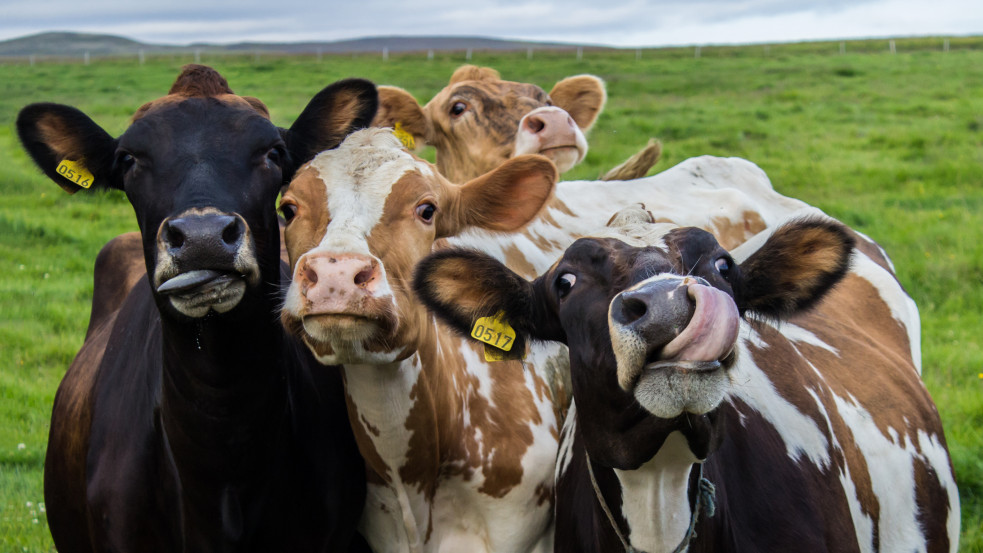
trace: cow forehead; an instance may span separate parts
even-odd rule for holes
[[[189,96],[181,94],[170,94],[147,103],[140,107],[131,118],[131,123],[134,123],[150,114],[160,110],[188,100],[194,98],[200,99],[205,97],[199,96]],[[222,105],[233,108],[247,110],[255,113],[269,120],[269,113],[263,104],[256,99],[252,102],[240,96],[233,94],[222,94],[214,96],[208,96]]]
[[[489,101],[500,102],[504,99],[518,100],[520,99],[531,100],[538,105],[544,105],[550,100],[548,94],[541,88],[533,84],[505,81],[496,81],[476,80],[457,83],[442,90],[426,107],[433,109],[442,107],[443,103],[453,98],[459,98],[484,103]]]
[[[435,181],[436,174],[427,163],[414,157],[403,149],[402,144],[391,132],[381,129],[367,129],[353,134],[338,148],[321,153],[310,162],[308,171],[316,171],[318,178],[297,179],[297,184],[301,186],[323,186],[327,212],[331,218],[320,245],[327,247],[344,243],[350,246],[352,241],[364,242],[381,220],[387,203],[398,183],[406,183],[404,176],[411,172],[426,177],[426,181]],[[320,206],[310,206],[316,210]]]

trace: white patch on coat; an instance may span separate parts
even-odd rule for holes
[[[692,512],[688,496],[690,473],[697,459],[690,449],[687,440],[678,430],[669,435],[656,455],[636,470],[613,470],[621,485],[622,501],[622,513],[628,524],[629,531],[626,538],[635,549],[643,551],[672,551],[681,543],[688,529]]]

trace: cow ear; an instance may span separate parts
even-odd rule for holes
[[[406,91],[398,87],[386,86],[378,86],[379,104],[378,110],[372,122],[371,127],[387,127],[395,129],[399,137],[401,130],[413,138],[411,145],[407,139],[402,138],[406,146],[412,150],[418,145],[425,144],[430,133],[430,122],[417,100]]]
[[[843,278],[849,268],[850,259],[855,241],[851,231],[841,224],[829,219],[805,219],[791,222],[776,229],[763,245],[740,264],[741,279],[734,291],[738,307],[767,317],[784,318],[815,305],[836,284]]]
[[[98,188],[122,188],[120,179],[114,179],[112,168],[116,147],[116,140],[82,112],[70,106],[48,103],[30,104],[21,110],[16,123],[18,135],[23,145],[37,166],[51,179],[69,193],[74,193],[80,190]]]
[[[356,130],[368,127],[376,113],[378,105],[378,96],[375,85],[371,82],[363,79],[345,79],[330,85],[314,96],[289,130],[282,132],[293,161],[297,167],[309,161],[320,152],[337,147],[347,136]]]
[[[468,227],[475,227],[496,231],[515,231],[527,224],[538,215],[552,195],[558,176],[557,168],[549,159],[538,155],[523,155],[509,160],[495,169],[461,186],[452,197],[437,221],[437,237],[453,236]]]
[[[595,122],[606,102],[605,83],[599,78],[592,75],[580,75],[560,80],[549,93],[553,104],[567,111],[581,129],[586,132]]]
[[[516,347],[522,347],[529,339],[552,340],[558,339],[556,333],[547,330],[557,327],[555,317],[551,318],[544,309],[536,309],[544,298],[539,297],[539,289],[487,254],[467,249],[449,249],[436,252],[423,259],[416,267],[413,284],[415,293],[427,308],[452,329],[463,335],[470,335],[477,321],[484,317],[497,317],[516,331]]]

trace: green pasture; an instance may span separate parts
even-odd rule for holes
[[[595,178],[636,151],[652,136],[664,141],[664,157],[655,170],[663,170],[687,158],[705,154],[746,157],[764,168],[778,191],[809,202],[877,240],[893,258],[900,279],[921,308],[924,379],[941,412],[961,492],[963,525],[961,551],[983,553],[983,214],[983,37],[951,39],[946,52],[941,38],[898,39],[892,54],[887,40],[745,46],[609,51],[558,52],[474,53],[471,62],[496,67],[506,79],[535,82],[548,90],[560,78],[581,73],[595,73],[608,83],[609,102],[589,138],[592,147],[585,163],[566,176],[570,179]],[[42,470],[50,410],[58,382],[83,340],[92,292],[92,267],[98,248],[117,234],[137,228],[131,210],[122,193],[68,195],[34,169],[16,139],[14,123],[18,109],[36,100],[66,103],[82,109],[111,133],[119,135],[138,106],[166,92],[181,66],[194,60],[190,55],[150,58],[142,65],[135,59],[50,60],[0,59],[0,241],[0,553],[53,550],[43,507]],[[465,61],[465,53],[438,53],[432,61],[424,54],[308,57],[202,55],[200,61],[220,69],[236,92],[264,99],[276,123],[287,127],[313,94],[336,79],[355,75],[403,87],[425,101],[446,83],[453,69]]]

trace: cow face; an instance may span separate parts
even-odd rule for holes
[[[177,316],[199,318],[211,313],[226,313],[237,307],[248,291],[257,289],[261,282],[276,282],[279,241],[274,198],[293,172],[296,158],[304,159],[312,149],[335,146],[351,129],[368,124],[378,102],[373,84],[355,79],[334,84],[317,95],[291,130],[280,129],[271,123],[265,106],[256,99],[236,96],[217,72],[204,66],[187,66],[166,96],[140,107],[128,129],[116,140],[77,109],[53,104],[34,104],[23,109],[17,121],[21,140],[40,168],[70,193],[79,189],[58,168],[65,159],[79,163],[92,174],[93,188],[123,189],[134,208],[141,233],[147,269],[161,311]]]
[[[400,126],[417,139],[436,146],[438,170],[454,182],[461,182],[492,170],[507,159],[526,154],[541,154],[553,160],[562,174],[583,159],[587,151],[585,133],[594,123],[606,100],[603,82],[594,76],[583,75],[561,80],[548,94],[538,86],[502,80],[495,70],[467,65],[456,70],[448,85],[422,108],[408,92],[392,87],[380,87],[380,111],[373,124],[377,126]]]
[[[736,361],[735,347],[741,314],[748,312],[767,317],[783,317],[799,311],[819,300],[846,272],[853,242],[844,227],[831,221],[800,221],[778,229],[764,245],[739,266],[708,232],[694,228],[673,229],[657,245],[638,247],[613,238],[583,238],[574,243],[548,272],[532,282],[524,281],[499,262],[480,253],[454,250],[435,253],[419,265],[413,286],[424,303],[457,330],[467,334],[477,318],[501,313],[518,334],[534,339],[562,341],[570,350],[573,390],[584,438],[592,458],[615,468],[634,469],[654,455],[670,432],[681,431],[696,457],[704,459],[717,440],[713,414],[732,386],[727,373]],[[481,273],[480,281],[460,276]]]
[[[436,239],[456,234],[469,226],[510,232],[536,216],[550,196],[557,176],[553,163],[539,156],[525,156],[511,160],[492,172],[460,186],[448,182],[430,164],[412,156],[387,129],[371,129],[354,133],[338,149],[322,153],[298,172],[282,198],[281,210],[288,223],[284,234],[293,274],[281,318],[289,331],[303,338],[322,363],[386,363],[411,356],[428,328],[426,311],[413,297],[409,287],[414,265],[430,252]]]

